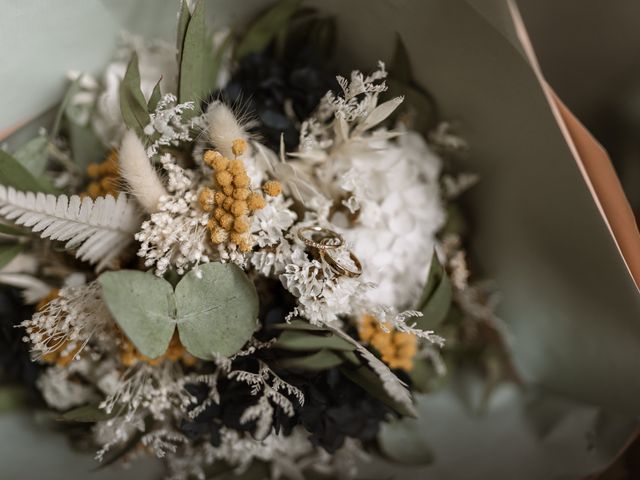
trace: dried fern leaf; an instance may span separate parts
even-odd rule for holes
[[[87,197],[83,199],[76,195],[69,197],[65,195],[56,196],[49,194],[18,191],[11,187],[0,185],[0,216],[31,229],[42,237],[66,242],[65,249],[76,249],[75,254],[77,258],[97,265],[100,270],[117,256],[133,239],[140,226],[140,219],[133,202],[129,201],[125,194],[120,194],[117,199],[109,195],[93,200]]]

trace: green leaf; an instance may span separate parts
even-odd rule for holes
[[[205,69],[205,85],[210,90],[214,89],[217,85],[218,75],[225,53],[232,43],[234,37],[230,32],[217,49],[212,52],[212,58],[206,62]]]
[[[329,59],[335,50],[336,38],[336,33],[337,29],[336,25],[336,21],[334,17],[327,17],[325,18],[321,18],[313,22],[312,28],[310,32],[309,39],[310,44],[314,46],[314,51],[318,51],[322,58]]]
[[[300,6],[301,0],[281,0],[268,10],[251,25],[243,38],[239,43],[235,53],[237,58],[240,59],[251,53],[262,52],[276,36],[280,32],[285,29],[288,22],[291,17]]]
[[[80,125],[67,116],[71,151],[74,162],[83,169],[92,163],[99,163],[106,157],[106,150],[101,141],[93,130],[90,125]]]
[[[58,108],[53,125],[49,133],[49,140],[52,141],[57,138],[62,124],[62,120],[71,99],[75,93],[80,82],[82,78],[82,75],[79,75],[69,86]]]
[[[178,54],[178,64],[180,64],[184,43],[187,27],[189,23],[191,18],[191,14],[189,10],[188,4],[188,0],[181,0],[180,12],[179,12],[177,32],[176,47]]]
[[[397,34],[395,47],[389,70],[389,77],[387,81],[388,89],[383,99],[387,100],[399,96],[404,96],[403,106],[397,110],[396,115],[403,111],[408,111],[411,117],[414,129],[425,134],[436,126],[438,117],[435,101],[432,96],[415,82],[409,56],[401,37]]]
[[[27,231],[16,227],[0,223],[0,234],[6,235],[17,236],[27,236],[31,233]]]
[[[123,120],[126,126],[135,131],[141,138],[144,129],[148,124],[150,119],[147,109],[147,103],[141,90],[140,83],[140,77],[137,54],[134,52],[128,66],[124,77],[119,88],[120,104],[120,108]]]
[[[426,285],[416,309],[423,313],[423,317],[416,319],[417,327],[426,330],[433,329],[442,323],[448,314],[452,301],[452,286],[447,274],[443,267],[440,263],[434,250]]]
[[[414,413],[408,409],[405,405],[397,401],[390,396],[385,389],[379,376],[367,366],[362,366],[358,368],[350,368],[344,365],[339,369],[347,378],[361,387],[372,396],[378,399],[403,416],[413,417]]]
[[[441,234],[445,235],[448,234],[455,234],[465,238],[468,231],[468,228],[466,218],[458,204],[452,203],[447,206],[447,217],[445,225],[442,227]]]
[[[64,413],[58,417],[58,421],[70,422],[89,423],[93,423],[110,419],[116,417],[115,413],[108,413],[101,409],[96,405],[83,405],[85,406],[78,407]]]
[[[274,324],[270,328],[274,329],[283,330],[300,330],[320,332],[329,332],[330,330],[320,327],[314,325],[306,321],[299,319],[295,319],[287,323]]]
[[[247,469],[240,473],[239,473],[231,467],[221,471],[215,472],[206,472],[210,474],[206,477],[211,480],[263,480],[270,477],[270,468],[267,463],[258,460],[254,460]],[[223,465],[221,468],[225,468]]]
[[[150,114],[155,111],[160,100],[162,96],[160,86],[162,79],[161,77],[155,85],[150,97],[147,105],[147,109]]]
[[[340,351],[339,354],[343,359],[343,360],[357,366],[363,365],[359,358],[354,352],[346,351]]]
[[[413,81],[413,76],[409,56],[403,41],[400,35],[396,33],[396,39],[395,48],[389,70],[389,77],[394,79],[402,83],[407,84]]]
[[[105,302],[119,325],[141,353],[151,358],[156,358],[165,353],[176,327],[183,345],[189,353],[199,358],[212,359],[217,354],[228,356],[238,352],[255,331],[258,312],[258,298],[254,286],[241,269],[232,264],[210,263],[199,267],[198,271],[192,271],[183,277],[174,290],[169,282],[150,273],[124,270],[102,274],[99,278]]]
[[[199,0],[189,21],[186,29],[180,62],[179,87],[179,99],[180,103],[191,101],[195,102],[196,110],[190,110],[191,114],[199,113],[201,101],[213,86],[205,84],[206,69],[205,64],[211,55],[210,46],[207,41],[207,35],[205,21],[205,4],[204,0]]]
[[[17,244],[0,244],[0,269],[4,268],[7,264],[17,256],[23,249],[23,245]]]
[[[412,369],[409,373],[413,392],[428,393],[438,389],[445,385],[449,380],[454,368],[453,365],[445,360],[447,370],[444,375],[439,375],[435,370],[430,360],[426,359],[420,359],[416,358]]]
[[[156,358],[165,353],[175,330],[175,301],[172,287],[167,281],[152,274],[139,271],[122,270],[102,274],[98,279],[102,289],[103,297],[110,311],[121,328],[141,353],[151,358]]]
[[[0,388],[0,414],[15,410],[23,406],[26,401],[26,396],[24,388],[22,385],[2,385]]]
[[[199,267],[199,272],[192,271],[185,275],[175,288],[175,296],[180,340],[189,353],[199,358],[212,359],[215,353],[225,356],[230,356],[242,348],[257,328],[258,306],[258,297],[254,285],[240,268],[233,264],[211,263]]]
[[[345,362],[344,358],[330,350],[323,349],[311,355],[300,357],[283,359],[278,362],[278,365],[283,368],[316,371],[320,371],[333,368]]]
[[[43,174],[47,164],[49,139],[45,136],[38,136],[29,141],[20,148],[14,152],[14,158],[33,174],[38,176]]]
[[[12,156],[3,150],[0,150],[0,184],[7,186],[12,186],[18,190],[25,191],[56,193],[56,189],[50,186],[46,180],[37,178]]]
[[[398,110],[403,110],[409,112],[413,122],[413,128],[418,131],[426,134],[436,126],[438,118],[437,108],[433,97],[423,90],[412,84],[405,83],[390,77],[387,81],[388,89],[383,98],[388,99],[400,96],[404,96],[404,101],[402,105]]]
[[[274,345],[275,348],[296,351],[309,351],[327,349],[333,350],[354,351],[355,346],[343,339],[331,333],[325,334],[319,334],[302,331],[297,331],[289,330],[282,333]]]

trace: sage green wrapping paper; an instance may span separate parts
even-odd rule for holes
[[[436,455],[432,466],[418,469],[376,464],[372,473],[402,472],[403,478],[461,479],[472,478],[579,478],[604,466],[614,456],[636,426],[632,418],[640,414],[640,375],[636,375],[640,352],[640,298],[587,187],[516,34],[507,0],[319,0],[308,2],[339,15],[339,58],[345,68],[371,69],[379,59],[389,60],[396,31],[404,38],[418,81],[434,95],[444,117],[458,122],[473,151],[463,166],[480,175],[481,181],[466,198],[474,230],[469,251],[483,274],[496,280],[504,298],[500,313],[510,330],[509,341],[517,366],[531,389],[526,394],[512,386],[499,387],[483,416],[470,407],[479,380],[460,374],[445,391],[418,400],[422,418],[411,436],[388,441]],[[0,8],[0,129],[6,131],[37,116],[60,100],[67,70],[99,71],[108,60],[121,30],[173,40],[178,3],[171,0],[24,0],[17,2],[2,0]],[[91,463],[69,452],[62,437],[39,430],[30,419],[5,415],[0,421],[0,478],[9,468],[9,478],[81,479]],[[207,6],[212,25],[235,25],[270,2],[262,0],[209,0]],[[131,471],[129,479],[156,478],[156,470],[145,468],[146,476]],[[116,470],[105,470],[98,478],[128,478]],[[38,462],[31,461],[37,449]]]

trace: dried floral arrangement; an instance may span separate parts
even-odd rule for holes
[[[411,396],[432,390],[456,361],[470,353],[494,375],[503,358],[484,354],[500,343],[492,296],[481,284],[471,283],[463,246],[466,232],[457,199],[477,178],[455,170],[455,156],[466,153],[466,143],[438,120],[432,98],[413,82],[407,56],[400,41],[388,72],[382,61],[369,76],[354,70],[348,79],[331,70],[334,21],[320,12],[300,8],[297,1],[283,0],[255,19],[242,34],[207,31],[202,0],[191,9],[183,1],[179,18],[177,46],[127,37],[101,78],[76,73],[52,127],[15,154],[0,151],[0,209],[2,242],[0,282],[21,289],[24,302],[4,292],[13,308],[7,318],[17,326],[4,333],[3,365],[22,365],[48,406],[97,450],[97,459],[105,464],[151,454],[164,459],[168,479],[209,478],[228,472],[249,478],[354,478],[362,457],[386,454],[377,442],[381,424],[416,414]],[[22,339],[35,365],[23,359]]]

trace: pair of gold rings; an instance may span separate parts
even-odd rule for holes
[[[319,257],[325,262],[334,273],[352,278],[359,277],[362,273],[362,267],[361,263],[355,254],[351,251],[348,252],[355,269],[351,269],[338,261],[331,253],[344,245],[344,240],[341,235],[327,228],[316,226],[308,226],[298,230],[297,235],[304,244],[318,253]]]

